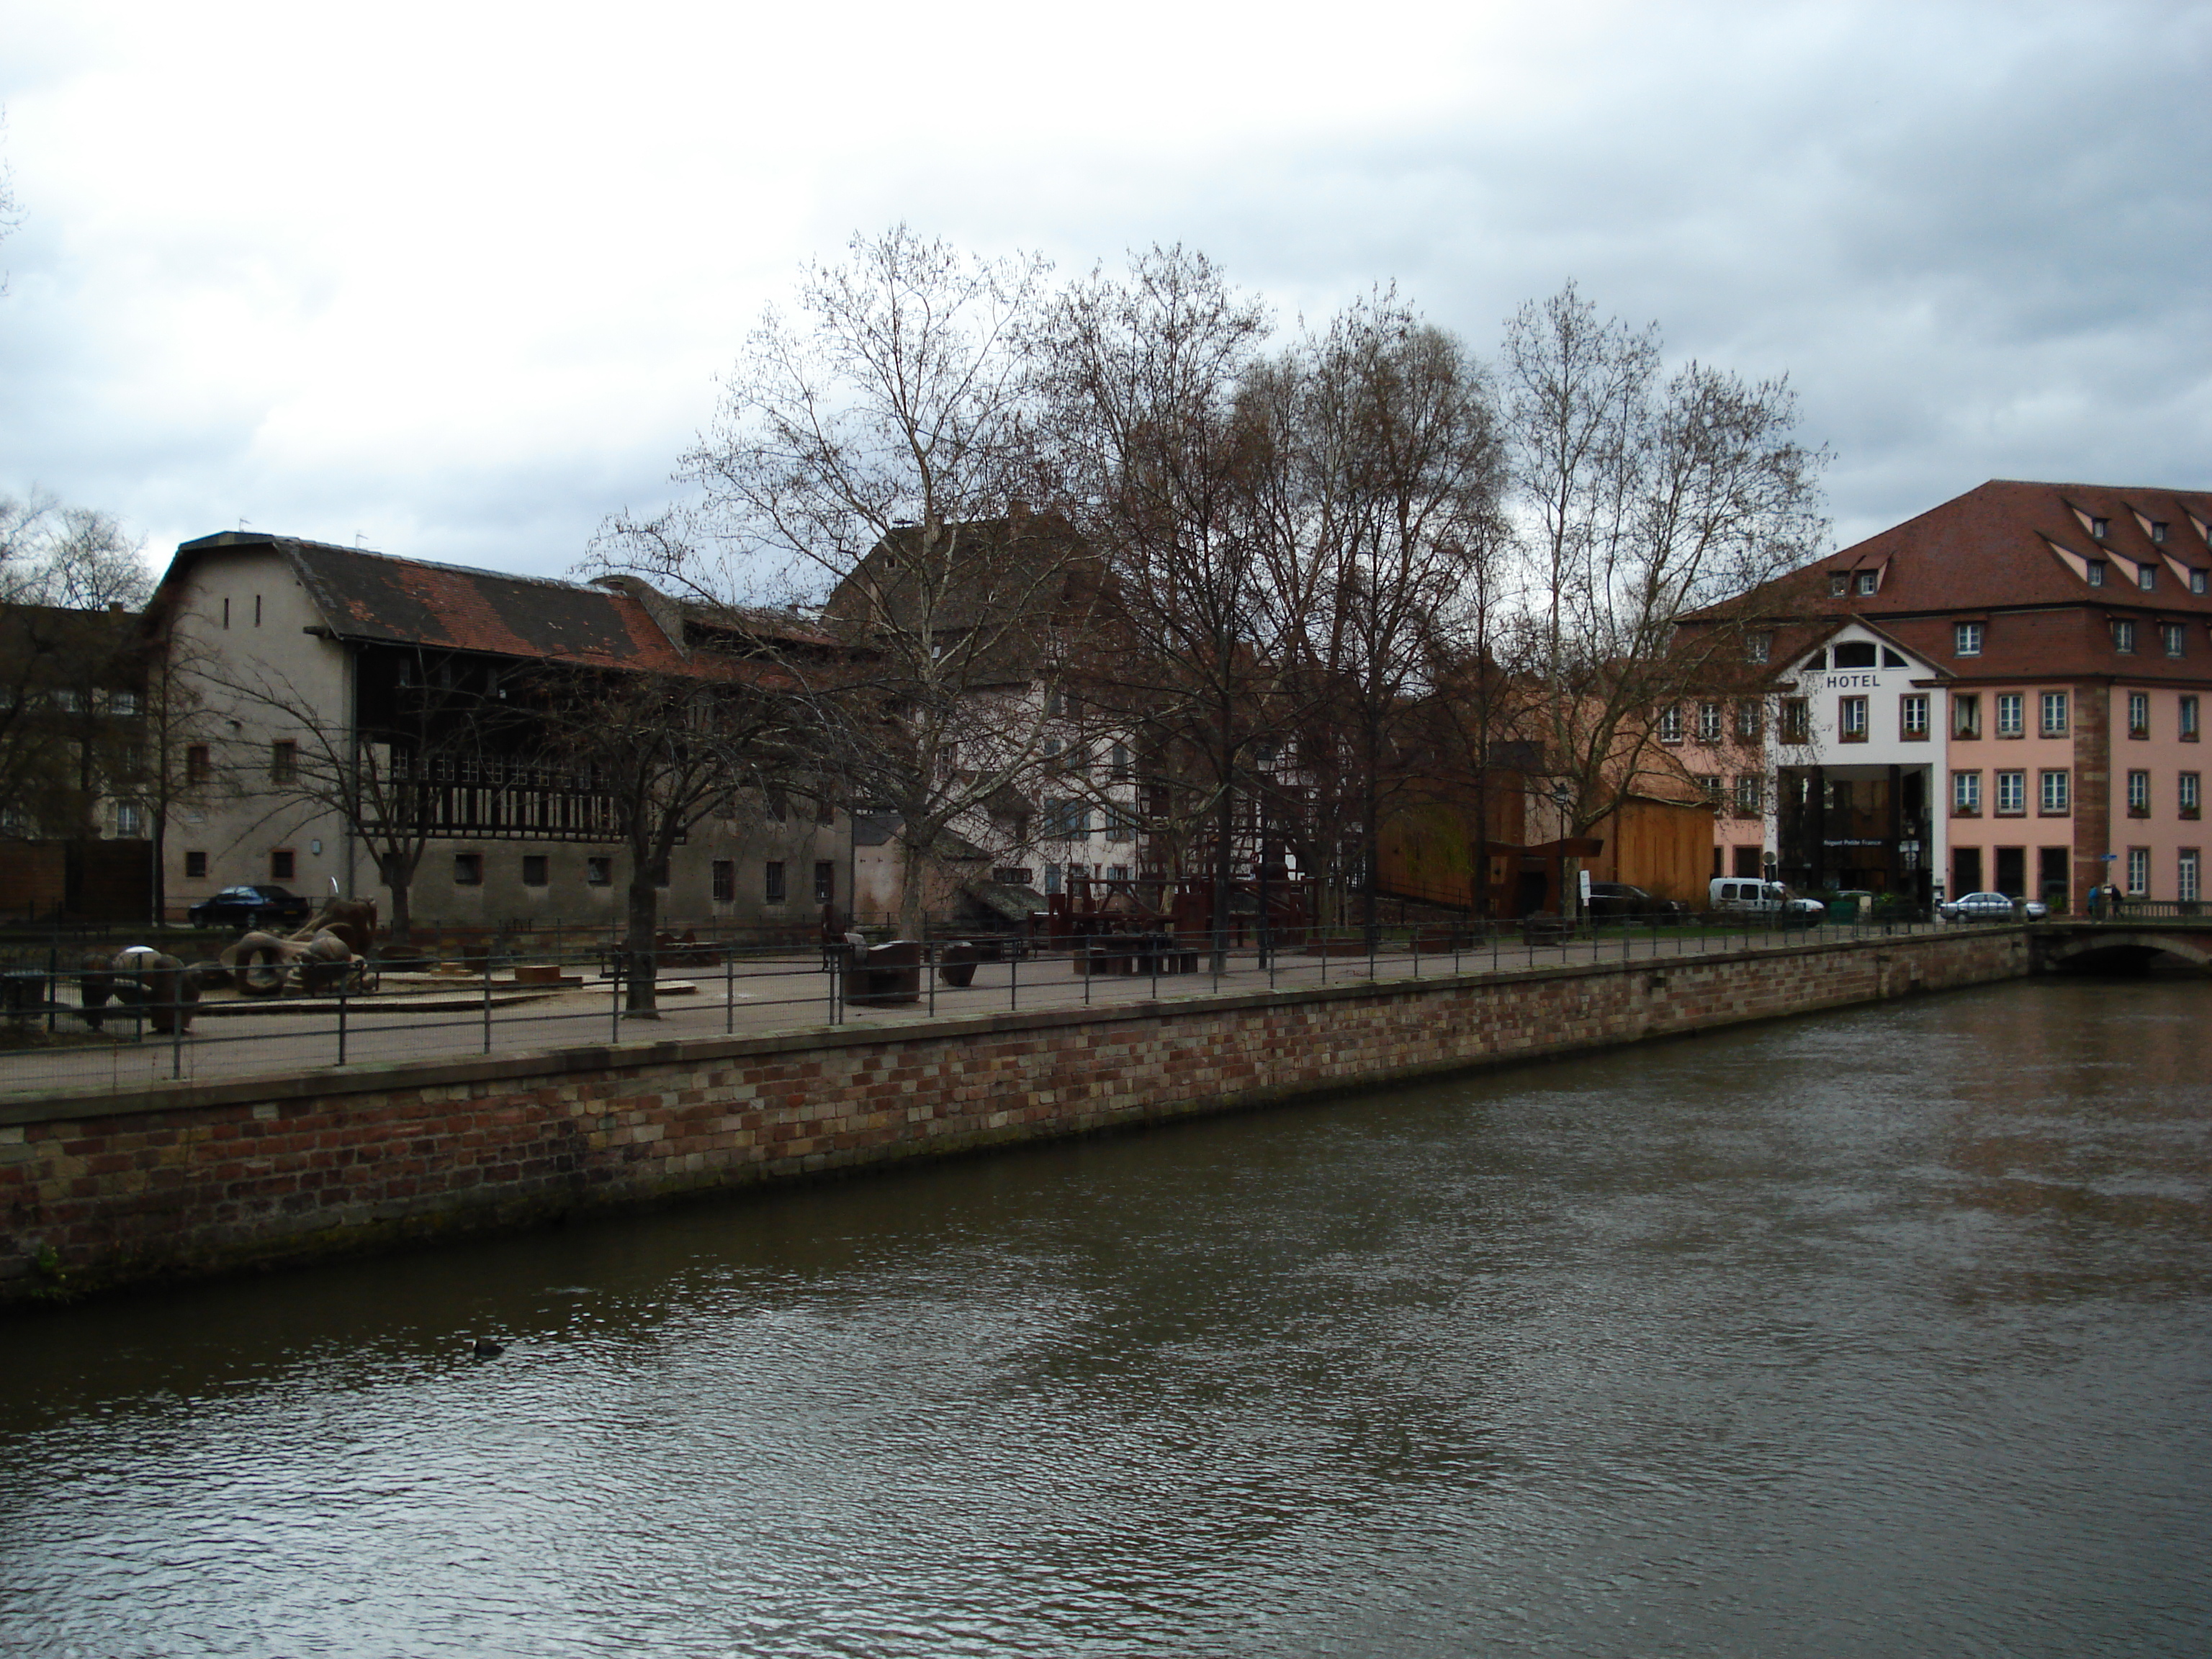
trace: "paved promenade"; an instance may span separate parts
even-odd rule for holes
[[[661,1017],[653,1021],[618,1016],[609,981],[537,994],[495,978],[488,1018],[481,980],[449,989],[416,983],[348,1003],[342,1025],[334,998],[297,1011],[217,1013],[210,1002],[181,1042],[157,1034],[132,1037],[134,1021],[111,1011],[107,1024],[123,1040],[89,1045],[0,1050],[0,1099],[54,1091],[126,1091],[173,1078],[213,1079],[302,1072],[347,1066],[721,1035],[760,1035],[824,1026],[831,1021],[830,977],[814,952],[740,962],[731,969],[663,970]],[[1232,954],[1226,972],[1148,975],[1078,975],[1065,956],[979,965],[971,988],[939,987],[914,1006],[888,1008],[844,1006],[846,1024],[891,1024],[998,1012],[1051,1010],[1353,982],[1517,970],[1533,966],[1656,960],[1742,949],[1784,948],[1854,937],[1848,927],[1767,933],[1620,933],[1534,947],[1513,940],[1462,952],[1413,955],[1401,947],[1370,958],[1278,953],[1271,973],[1249,948]],[[81,1033],[82,1021],[64,1012],[60,1030]]]

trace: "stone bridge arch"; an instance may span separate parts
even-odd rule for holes
[[[2132,927],[2106,923],[2051,929],[2037,939],[2037,965],[2045,970],[2109,966],[2139,971],[2161,953],[2212,971],[2212,930]]]

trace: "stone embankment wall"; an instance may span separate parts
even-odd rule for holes
[[[13,1301],[378,1246],[427,1235],[529,1223],[575,1211],[1255,1104],[2021,976],[2032,967],[2024,929],[1991,929],[1639,963],[1576,966],[884,1026],[854,1024],[769,1036],[612,1045],[461,1061],[376,1066],[238,1082],[166,1085],[129,1094],[0,1103],[0,1301]]]

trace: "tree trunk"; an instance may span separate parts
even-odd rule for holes
[[[898,917],[898,936],[902,939],[921,939],[927,925],[927,900],[926,878],[929,864],[923,848],[902,834],[901,839],[901,891]]]
[[[411,943],[411,879],[416,865],[403,854],[380,854],[380,871],[391,896],[391,914],[386,927],[390,943],[401,946]]]
[[[627,899],[627,928],[625,944],[628,977],[624,1013],[631,1018],[658,1018],[656,952],[657,892],[653,881],[653,868],[648,860],[633,856]]]

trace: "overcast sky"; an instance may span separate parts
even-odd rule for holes
[[[1662,325],[1671,354],[1794,380],[1808,440],[1833,447],[1828,505],[1845,544],[1995,476],[2212,487],[2212,4],[1427,4],[877,5],[384,3],[369,6],[0,0],[0,137],[21,222],[0,250],[0,493],[32,487],[119,514],[158,562],[179,540],[248,522],[253,528],[509,570],[566,572],[610,511],[653,507],[764,301],[788,295],[799,264],[899,220],[985,252],[1036,247],[1073,270],[1156,240],[1202,246],[1286,314],[1320,314],[1382,278],[1490,355],[1510,312],[1572,277],[1602,309]]]

